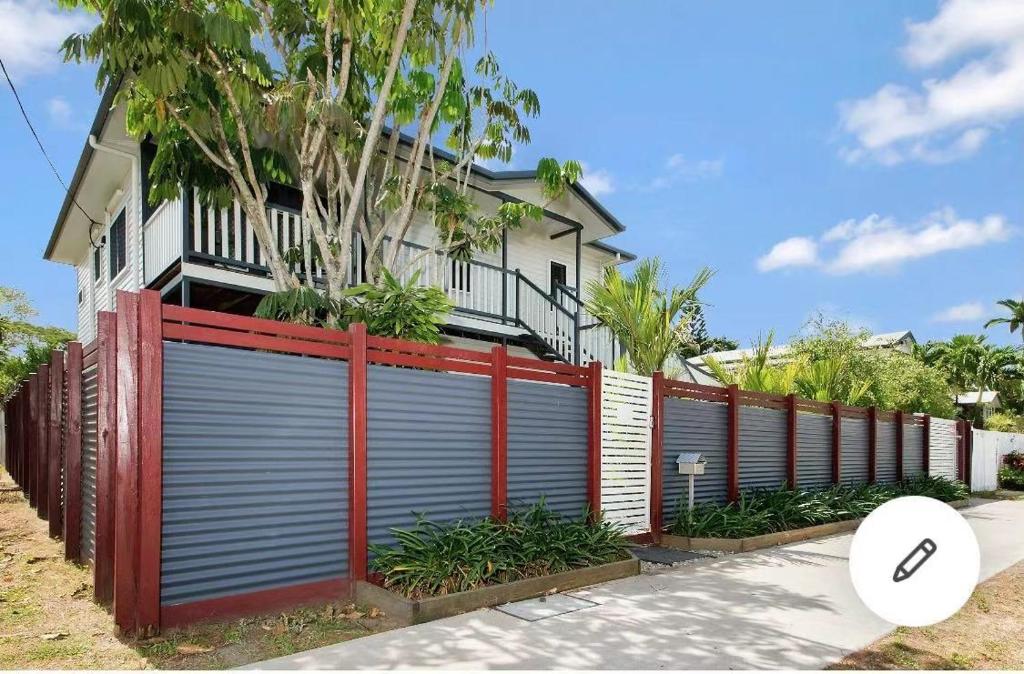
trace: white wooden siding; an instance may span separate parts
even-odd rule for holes
[[[183,214],[181,198],[162,203],[150,216],[143,233],[143,257],[144,269],[143,280],[145,284],[152,282],[163,271],[181,257],[183,234]]]

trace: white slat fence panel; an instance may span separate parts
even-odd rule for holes
[[[628,534],[650,532],[650,487],[652,380],[646,377],[604,369],[602,373],[601,392],[601,503],[605,519],[624,525]]]

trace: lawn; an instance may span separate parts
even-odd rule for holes
[[[218,669],[238,666],[375,633],[391,627],[385,616],[374,610],[357,609],[354,605],[335,603],[275,615],[203,625],[169,632],[152,639],[140,641],[118,638],[109,612],[93,602],[91,569],[64,561],[62,544],[47,537],[47,524],[39,519],[2,469],[0,469],[0,669]]]
[[[979,585],[965,607],[950,619],[933,626],[921,628],[899,628],[889,635],[865,648],[849,655],[829,669],[903,670],[918,669],[976,669],[995,670],[1024,668],[1024,640],[1020,637],[1024,629],[1024,561]]]

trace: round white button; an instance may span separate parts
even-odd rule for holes
[[[889,501],[871,513],[859,527],[852,542],[849,561],[851,578],[858,595],[868,608],[886,621],[902,626],[924,626],[941,622],[956,613],[970,597],[979,579],[980,553],[976,537],[966,520],[950,506],[931,498],[912,496]]]

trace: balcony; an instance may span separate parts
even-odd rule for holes
[[[587,314],[574,289],[560,285],[555,299],[517,269],[507,269],[478,260],[456,261],[411,242],[402,242],[395,268],[396,276],[407,283],[418,270],[418,284],[442,288],[454,305],[453,313],[462,319],[459,324],[465,328],[510,337],[532,345],[541,356],[569,363],[584,364],[595,360],[611,367],[619,352],[609,329]],[[197,199],[166,201],[152,213],[144,228],[145,282],[150,285],[180,260],[268,279],[271,271],[237,201],[232,207],[219,209],[200,205]],[[301,216],[296,210],[273,205],[269,210],[270,222],[279,250],[288,251],[301,242]],[[361,246],[354,246],[356,254],[354,269],[362,269]],[[302,278],[306,272],[303,263],[295,262],[291,269]],[[322,277],[322,270],[316,267],[312,271],[315,280]]]

